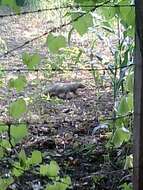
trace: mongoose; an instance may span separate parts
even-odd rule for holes
[[[85,88],[85,85],[82,84],[77,82],[72,82],[68,83],[57,83],[49,85],[47,89],[46,90],[45,94],[49,94],[50,96],[54,96],[61,97],[58,95],[62,95],[62,94],[66,97],[68,93],[72,92],[73,94],[77,95],[77,89],[81,88]]]

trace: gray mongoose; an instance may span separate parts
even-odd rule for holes
[[[62,94],[66,96],[67,94],[71,92],[76,95],[77,95],[77,89],[81,88],[85,88],[85,85],[82,84],[78,82],[71,82],[67,83],[68,82],[64,83],[57,83],[49,85],[47,89],[46,90],[45,94],[49,94],[51,96],[55,96],[60,97],[58,96]]]

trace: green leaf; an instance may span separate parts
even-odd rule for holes
[[[120,128],[118,128],[115,132],[113,136],[112,142],[116,148],[120,147],[123,143],[124,142],[128,142],[130,138],[131,134],[129,130],[124,127]]]
[[[48,166],[48,174],[47,172],[48,177],[54,177],[58,176],[59,170],[60,169],[56,161],[51,161],[49,165]]]
[[[5,153],[3,148],[1,146],[0,148],[0,159],[3,158]]]
[[[126,24],[127,26],[131,26],[129,25],[134,26],[135,26],[135,11],[134,7],[126,6],[128,7],[120,7],[120,16],[123,22],[123,24]],[[128,19],[129,18],[131,19]]]
[[[68,187],[69,186],[61,182],[56,182],[56,183],[52,185],[48,185],[46,189],[47,190],[66,190]]]
[[[101,13],[105,18],[106,19],[108,20],[114,18],[117,12],[116,7],[102,7],[100,8],[101,12]]]
[[[12,174],[16,177],[17,177],[21,176],[24,172],[23,168],[21,167],[19,162],[15,162],[13,165],[13,167]]]
[[[123,114],[121,115],[128,113],[129,112],[129,108],[127,100],[128,99],[124,96],[123,96],[119,105],[118,110],[118,114]]]
[[[10,129],[10,134],[15,144],[18,143],[20,142],[18,141],[20,141],[28,135],[28,130],[26,125],[22,124],[21,124],[17,126],[12,125]]]
[[[130,155],[126,157],[126,159],[124,167],[125,170],[133,168],[133,155]]]
[[[46,190],[59,190],[56,184],[52,185],[48,185],[46,188]]]
[[[39,54],[36,53],[32,55],[28,53],[25,52],[22,57],[23,61],[24,64],[27,65],[28,68],[31,69],[35,69],[38,64],[40,64],[41,59]]]
[[[24,76],[20,76],[16,79],[10,79],[9,83],[9,87],[12,88],[16,88],[17,91],[22,91],[25,87],[27,83],[26,77]]]
[[[11,149],[11,146],[8,140],[3,139],[0,143],[0,145],[6,149]]]
[[[33,165],[38,164],[42,162],[42,155],[40,151],[34,151],[32,152],[31,163]]]
[[[49,34],[47,38],[47,39],[46,43],[50,51],[50,52],[54,53],[58,53],[61,48],[65,48],[67,45],[67,43],[64,36],[55,36],[51,34]]]
[[[40,173],[42,176],[46,176],[48,172],[48,165],[41,165],[40,168]]]
[[[73,26],[76,31],[82,36],[84,34],[88,32],[88,28],[93,26],[93,19],[91,14],[87,14],[83,16],[82,15],[79,19],[78,16],[79,18],[79,14],[74,14],[73,16],[73,20],[77,18],[77,20],[73,22]]]
[[[132,112],[134,108],[133,101],[133,94],[131,93],[129,93],[127,98],[128,108],[129,106],[129,111]]]
[[[66,190],[68,187],[68,185],[61,182],[57,182],[56,185],[58,190]]]
[[[133,188],[131,184],[123,183],[125,184],[123,184],[119,187],[123,188],[120,190],[133,190]]]
[[[8,130],[8,126],[3,124],[4,125],[0,125],[0,133],[7,132]]]
[[[134,38],[135,31],[135,27],[133,25],[132,27],[128,27],[128,30],[126,32],[127,36],[133,38]]]
[[[27,158],[25,152],[23,148],[18,155],[20,164],[21,167],[25,167],[26,165]]]
[[[129,73],[128,77],[127,75],[126,83],[126,87],[129,92],[133,92],[134,86],[134,77],[133,73]]]
[[[0,190],[7,190],[10,185],[14,182],[14,179],[11,177],[7,178],[0,178]]]
[[[11,103],[10,105],[9,112],[10,110],[10,115],[15,118],[20,118],[26,111],[27,110],[26,103],[24,100],[24,99],[21,98],[17,100],[16,101]]]
[[[19,13],[20,11],[20,9],[17,5],[15,0],[1,0],[1,5],[3,6],[7,6],[11,8],[16,12]]]
[[[69,176],[65,176],[67,177],[63,178],[62,182],[65,184],[68,184],[66,185],[70,186],[72,185],[71,178]]]

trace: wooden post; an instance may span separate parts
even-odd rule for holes
[[[135,6],[136,20],[135,18],[136,23],[135,50],[135,76],[134,95],[134,143],[134,163],[133,178],[133,182],[134,190],[143,190],[143,0],[135,0]]]

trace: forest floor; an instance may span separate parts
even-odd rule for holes
[[[24,73],[27,74],[30,82],[31,78],[34,82],[30,83],[24,92],[25,99],[29,97],[34,97],[29,105],[27,114],[25,115],[24,119],[28,124],[30,136],[22,142],[22,146],[29,155],[32,150],[39,150],[45,154],[44,161],[49,163],[49,160],[56,160],[60,166],[62,173],[70,176],[73,184],[73,190],[90,190],[94,189],[99,190],[118,190],[123,183],[132,180],[127,170],[122,170],[123,166],[123,161],[125,157],[125,153],[131,149],[127,146],[122,147],[122,149],[112,149],[112,147],[107,146],[111,133],[111,131],[108,119],[112,117],[113,105],[113,98],[111,86],[104,83],[96,86],[91,72],[87,71],[80,71],[76,74],[77,80],[81,81],[87,86],[83,89],[78,91],[78,96],[71,94],[69,99],[60,99],[56,98],[50,99],[42,96],[41,86],[48,81],[41,72],[37,73]],[[51,23],[44,18],[39,17],[35,18],[28,15],[24,17],[20,16],[11,18],[5,18],[0,21],[0,37],[6,42],[8,50],[12,49],[37,36],[45,31],[50,27],[53,27]],[[22,48],[19,48],[8,55],[8,56],[0,58],[0,69],[10,69],[11,71],[2,73],[3,81],[2,79],[3,84],[0,89],[1,98],[0,101],[0,121],[7,121],[7,108],[11,100],[22,94],[16,94],[9,90],[7,84],[9,79],[18,73],[13,69],[19,69],[22,65],[21,56],[24,51],[28,51],[33,52],[38,51],[42,57],[46,56],[47,50],[43,43],[45,38],[33,42]],[[15,186],[17,190],[40,190],[46,182],[46,179],[38,176],[34,176],[30,171],[17,179]],[[66,82],[75,79],[75,73],[72,74],[69,72],[61,75],[57,73],[52,80]],[[99,44],[99,51],[104,53],[108,58],[108,51],[103,51],[102,44]],[[86,37],[81,46],[84,46],[87,42]],[[0,164],[0,168],[4,167],[3,162]],[[21,145],[15,148],[19,150]]]

